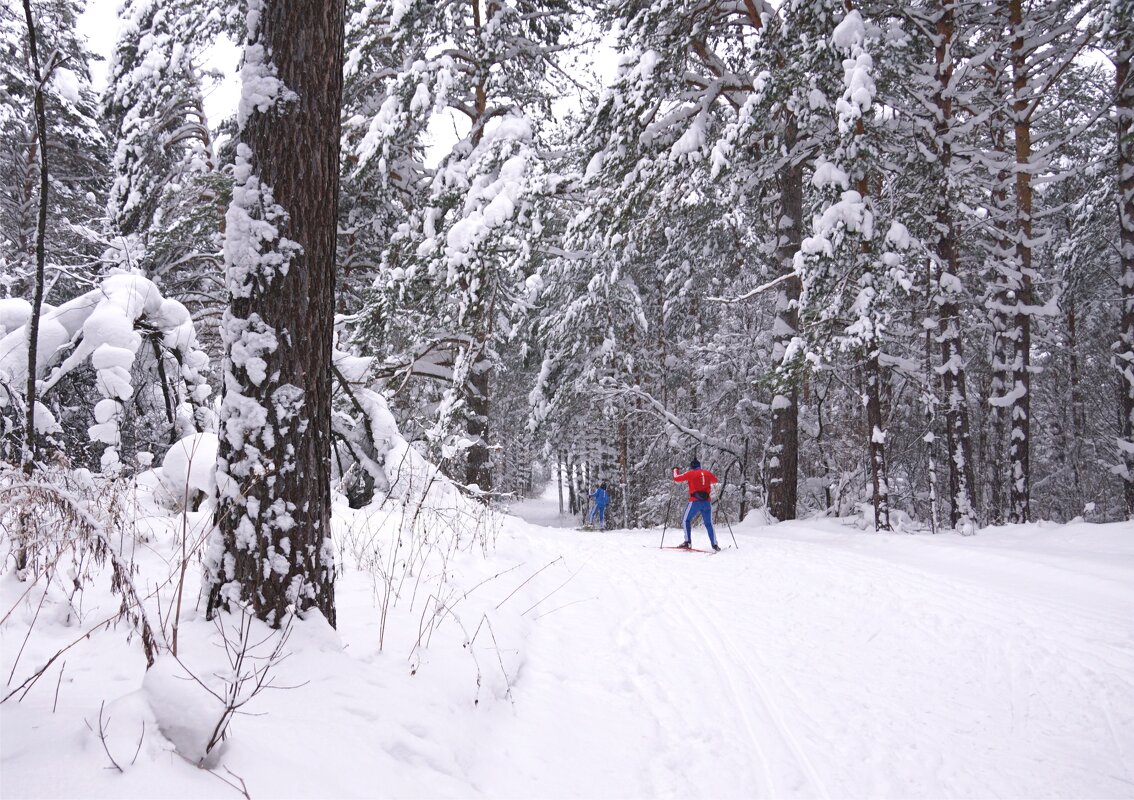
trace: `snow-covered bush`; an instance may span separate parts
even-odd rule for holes
[[[381,637],[384,641],[388,619],[405,590],[412,590],[408,599],[411,609],[423,576],[434,584],[421,596],[432,598],[435,615],[427,628],[452,615],[444,600],[449,594],[450,562],[456,553],[476,548],[487,554],[494,543],[500,520],[490,508],[467,495],[401,435],[383,394],[371,385],[370,372],[376,359],[353,357],[337,352],[335,362],[337,376],[334,426],[336,475],[341,489],[351,500],[348,508],[345,503],[335,508],[338,553],[336,564],[347,564],[370,574],[381,617]]]
[[[62,624],[79,627],[84,624],[83,590],[99,575],[109,572],[111,590],[122,599],[116,616],[98,621],[97,628],[117,619],[126,621],[132,631],[140,634],[147,663],[154,663],[159,642],[141,597],[134,584],[135,568],[122,532],[128,527],[125,507],[115,485],[84,470],[47,469],[28,479],[17,469],[0,467],[0,564],[15,564],[17,576],[39,589],[25,591],[24,598],[38,598],[39,605],[28,625],[33,628],[42,611]],[[33,672],[16,691],[32,685],[43,672]]]
[[[69,390],[67,416],[58,422],[70,428],[72,435],[82,427],[92,443],[103,445],[100,462],[103,471],[114,475],[122,469],[123,456],[164,450],[168,444],[190,433],[212,427],[209,411],[203,406],[211,391],[205,380],[209,360],[199,349],[192,319],[181,302],[164,297],[155,284],[141,276],[123,273],[105,277],[100,286],[56,307],[44,306],[39,328],[36,373],[39,382],[39,395],[46,407],[52,405],[53,392]],[[0,313],[0,431],[10,436],[25,423],[29,306],[22,301],[7,301]],[[36,423],[38,433],[57,431],[58,403],[55,416],[46,415]]]
[[[211,432],[191,434],[181,439],[168,450],[162,463],[159,479],[175,510],[196,510],[202,500],[214,497],[216,492],[216,464],[218,445],[218,436]]]

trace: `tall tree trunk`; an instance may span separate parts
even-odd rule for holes
[[[1003,399],[1008,393],[1012,375],[1011,368],[1012,349],[1008,334],[1011,318],[1009,314],[1009,283],[1014,255],[1010,225],[1009,173],[1006,167],[996,172],[991,193],[995,241],[992,246],[992,260],[995,270],[992,280],[995,284],[990,300],[992,335],[992,359],[991,380],[988,395],[989,407],[987,424],[984,430],[988,468],[985,472],[988,489],[987,520],[994,524],[1003,524],[1006,518],[1005,511],[1008,505],[1005,448],[1007,415]],[[992,148],[999,162],[1007,163],[1007,121],[998,117],[992,123]]]
[[[564,513],[563,476],[563,471],[565,467],[562,451],[559,451],[556,461],[556,479],[558,492],[559,508],[559,513],[562,517]]]
[[[741,479],[738,521],[743,522],[748,512],[749,472],[749,455],[750,441],[746,435],[744,442],[744,454],[740,466]]]
[[[1066,310],[1065,319],[1069,362],[1068,373],[1070,407],[1069,422],[1063,429],[1071,434],[1065,437],[1066,445],[1064,455],[1070,465],[1072,477],[1072,501],[1075,507],[1069,510],[1069,517],[1083,512],[1084,498],[1082,478],[1082,455],[1086,424],[1082,388],[1082,381],[1079,351],[1077,312],[1074,295],[1066,296]]]
[[[466,395],[467,424],[466,429],[469,439],[473,442],[467,450],[465,482],[467,486],[475,484],[483,493],[492,492],[493,484],[490,453],[488,443],[488,430],[490,406],[490,380],[492,368],[491,361],[483,353],[485,346],[481,345],[471,368]]]
[[[624,412],[619,423],[619,442],[617,460],[621,489],[622,514],[623,518],[622,524],[624,529],[629,529],[629,436],[627,420],[627,416]]]
[[[217,517],[224,557],[210,563],[209,614],[238,600],[271,625],[279,627],[289,612],[317,608],[334,626],[333,551],[330,542],[330,460],[331,367],[345,0],[251,0],[248,9],[248,40],[245,47],[245,85],[238,114],[242,123],[225,249],[230,305],[223,324],[226,355],[218,475],[220,498]]]
[[[1014,160],[1008,145],[1010,120],[1003,104],[994,104],[989,122],[990,149],[997,166],[991,178],[990,198],[992,227],[988,261],[992,266],[988,299],[989,319],[992,330],[990,381],[988,391],[988,415],[981,429],[984,468],[980,472],[988,501],[983,506],[982,518],[993,524],[1004,524],[1009,503],[1010,477],[1007,462],[1007,432],[1009,393],[1013,380],[1012,364],[1014,348],[1009,336],[1013,321],[1013,301],[1016,276],[1016,254],[1012,229],[1015,210],[1012,194],[1012,172],[1008,164]],[[988,64],[989,91],[997,96],[1004,90],[1005,76],[1000,74],[999,64]]]
[[[951,54],[956,43],[955,5],[951,0],[944,0],[936,23],[935,60],[936,79],[933,98],[937,113],[935,136],[941,173],[936,222],[937,236],[933,261],[940,351],[942,362],[941,372],[945,411],[946,440],[949,466],[950,518],[952,526],[967,529],[975,525],[973,505],[974,491],[973,466],[959,303],[960,267],[956,244],[958,232],[953,215],[954,200],[951,189],[953,108],[952,104],[954,64]]]
[[[1120,235],[1120,279],[1122,304],[1116,361],[1121,377],[1121,422],[1118,442],[1123,461],[1125,511],[1127,519],[1134,519],[1134,70],[1130,67],[1134,54],[1134,12],[1127,6],[1118,13],[1117,26],[1118,33],[1115,50],[1115,104],[1117,120],[1119,217]]]
[[[28,327],[28,346],[26,398],[26,423],[23,468],[25,475],[30,476],[34,472],[36,437],[35,408],[37,400],[37,372],[39,327],[44,296],[46,248],[46,228],[49,193],[49,169],[46,114],[42,86],[47,77],[41,69],[35,25],[30,0],[23,0],[32,70],[35,84],[34,107],[39,158],[39,183],[38,212],[35,249],[36,262],[34,296]],[[21,548],[18,558],[18,568],[22,569],[27,557],[25,551]]]
[[[480,497],[487,502],[487,494],[494,489],[488,437],[488,427],[490,407],[490,380],[492,368],[488,343],[491,337],[493,304],[490,300],[486,310],[482,310],[478,319],[475,314],[470,321],[471,327],[480,329],[474,335],[477,340],[475,360],[471,368],[469,381],[465,390],[467,417],[466,432],[472,443],[466,453],[465,485],[476,486],[485,494]],[[487,70],[478,63],[473,108],[470,116],[472,125],[471,142],[474,148],[482,141],[488,111]],[[499,11],[501,6],[490,1],[483,10],[481,0],[471,0],[472,26],[478,37]],[[483,293],[489,284],[489,276],[484,271],[476,278],[480,288],[476,291]],[[472,290],[470,278],[466,275],[462,282],[462,290],[468,292]]]
[[[869,340],[864,345],[865,408],[867,416],[867,436],[875,530],[891,530],[889,507],[886,451],[886,433],[882,408],[883,379],[880,358],[882,343],[878,327],[872,323]],[[878,275],[872,259],[872,246],[870,240],[864,237],[860,241],[860,258],[864,264],[859,286],[862,291],[873,290],[876,298]],[[864,168],[854,184],[870,214],[874,215],[870,172]],[[861,141],[866,133],[864,120],[861,116],[856,119],[855,136]],[[851,1],[847,0],[847,10],[852,8]]]
[[[799,251],[802,237],[803,197],[803,165],[793,158],[797,135],[794,118],[789,118],[785,131],[785,146],[790,159],[779,172],[780,208],[777,254],[782,275],[792,275],[781,284],[777,292],[772,354],[773,384],[771,445],[767,457],[769,475],[768,486],[768,508],[773,517],[782,521],[796,518],[798,468],[798,377],[795,363],[783,363],[792,339],[798,335],[801,283],[798,276],[793,275],[795,254]]]
[[[1023,22],[1023,0],[1009,0],[1009,22],[1011,30],[1011,58],[1013,77],[1013,119],[1015,138],[1015,195],[1016,205],[1015,248],[1017,277],[1014,293],[1015,312],[1008,337],[1012,344],[1011,378],[1012,384],[1011,422],[1009,436],[1009,467],[1011,472],[1009,521],[1020,523],[1030,521],[1030,383],[1031,307],[1033,303],[1032,225],[1031,130],[1028,108],[1031,98],[1029,90],[1029,70]]]
[[[927,329],[925,347],[925,383],[924,396],[926,428],[929,432],[926,438],[928,449],[928,461],[927,478],[930,513],[931,533],[937,533],[939,526],[939,519],[937,486],[938,482],[936,448],[934,433],[936,412],[935,408],[936,400],[932,395],[933,332]],[[932,274],[932,260],[930,268]]]
[[[885,448],[886,436],[882,411],[881,394],[882,371],[879,362],[879,353],[877,349],[867,355],[865,367],[867,421],[869,444],[870,470],[872,486],[872,501],[875,517],[875,530],[891,530],[887,478],[887,469]]]

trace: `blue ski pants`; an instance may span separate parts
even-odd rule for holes
[[[686,542],[691,542],[691,526],[698,513],[702,516],[711,544],[716,545],[715,531],[712,522],[712,506],[710,501],[696,500],[698,501],[690,501],[683,520]]]
[[[600,529],[605,529],[605,517],[606,505],[595,505],[592,509],[588,517],[588,524],[594,522],[596,517],[600,520]]]

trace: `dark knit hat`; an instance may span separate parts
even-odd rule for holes
[[[696,470],[702,468],[700,463],[695,457],[690,464],[690,469]]]

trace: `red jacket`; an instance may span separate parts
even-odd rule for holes
[[[718,482],[717,477],[709,471],[704,469],[700,469],[692,470],[679,474],[675,467],[674,472],[674,482],[688,482],[689,496],[690,501],[696,501],[702,499],[695,496],[695,492],[704,492],[709,493],[711,485]]]

